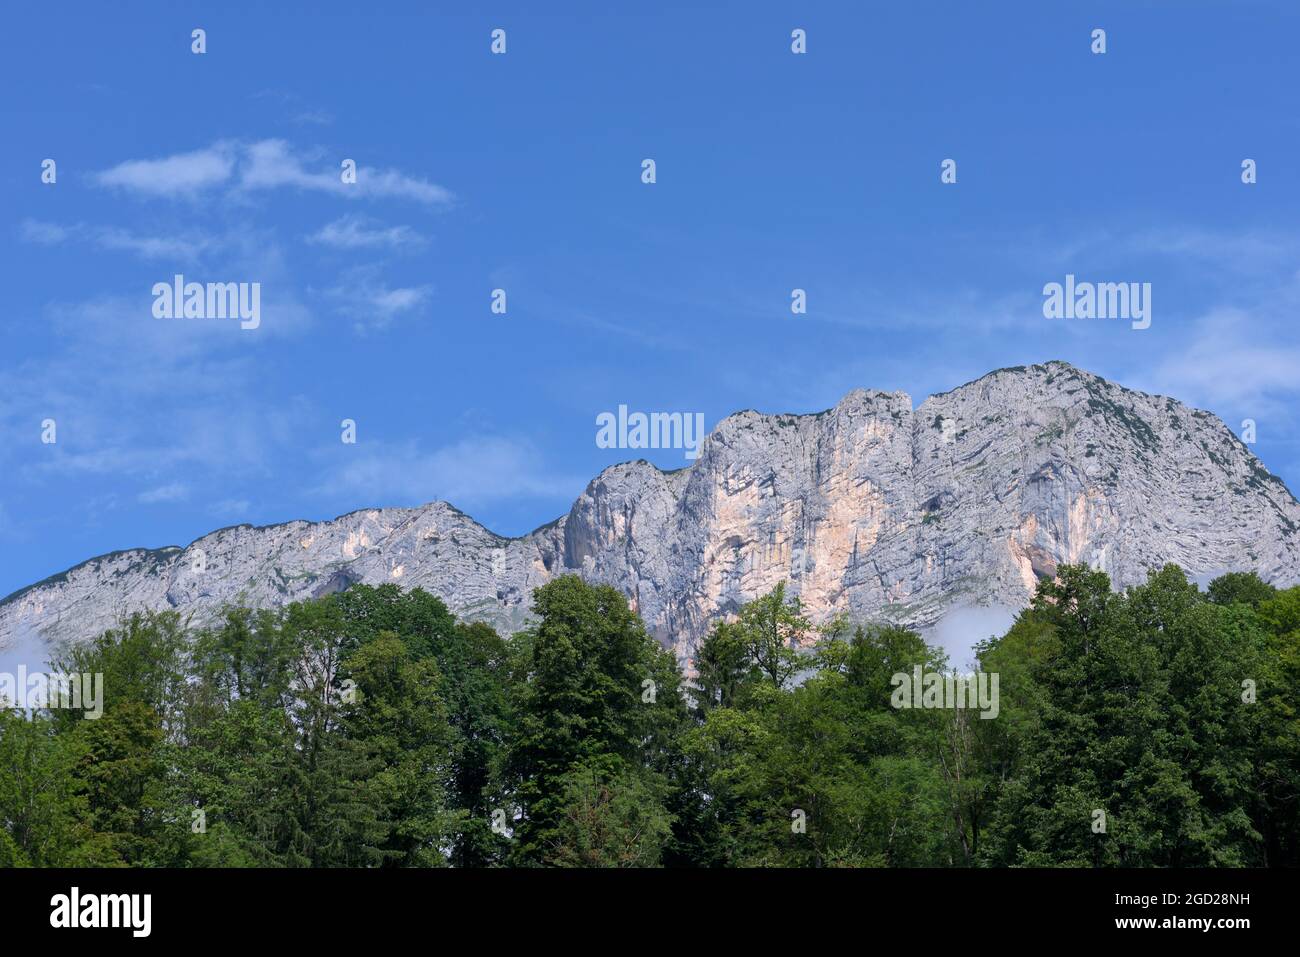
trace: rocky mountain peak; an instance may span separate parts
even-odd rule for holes
[[[230,602],[277,606],[365,582],[425,587],[460,614],[512,630],[526,622],[532,588],[569,571],[622,589],[655,635],[686,657],[711,621],[785,580],[817,621],[838,613],[926,627],[958,603],[1023,607],[1039,578],[1052,576],[1060,563],[1084,561],[1107,571],[1119,586],[1142,581],[1148,569],[1173,560],[1195,575],[1249,568],[1281,585],[1297,581],[1300,504],[1217,417],[1165,397],[1137,392],[1060,361],[998,370],[914,406],[907,393],[856,389],[827,411],[797,415],[740,411],[720,421],[690,467],[666,472],[643,460],[610,465],[591,481],[566,515],[518,539],[496,535],[447,503],[359,510],[328,521],[220,528],[183,548],[136,549],[100,556],[0,601],[0,646],[32,633],[48,640],[81,639],[112,625],[120,614],[139,608],[180,608],[201,624]]]

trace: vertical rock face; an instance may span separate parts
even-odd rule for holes
[[[1061,362],[998,371],[913,407],[907,394],[856,390],[832,409],[813,415],[735,414],[720,422],[691,468],[666,473],[643,461],[612,466],[592,481],[565,517],[518,539],[498,537],[444,502],[413,509],[369,509],[324,522],[221,529],[182,548],[125,551],[98,558],[7,598],[0,606],[0,646],[33,633],[49,640],[86,638],[135,608],[181,608],[202,624],[228,603],[279,605],[364,583],[392,582],[437,593],[458,613],[512,630],[526,622],[532,588],[572,571],[621,589],[655,635],[685,658],[712,621],[785,580],[817,621],[841,613],[926,627],[955,604],[1024,605],[1040,578],[1051,577],[1060,563],[1086,562],[1105,569],[1119,586],[1143,581],[1147,569],[1172,561],[1194,574],[1250,569],[1281,585],[1299,581],[1300,505],[1216,417],[1166,398],[1134,392]]]

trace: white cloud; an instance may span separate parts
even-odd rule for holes
[[[329,159],[319,150],[299,154],[283,139],[268,139],[247,143],[220,141],[205,149],[154,159],[130,160],[94,175],[95,183],[155,197],[194,197],[219,187],[231,187],[245,192],[287,188],[325,192],[347,198],[391,198],[411,200],[426,205],[446,205],[455,198],[447,188],[399,171],[358,165],[355,185],[341,182],[341,158]]]
[[[131,252],[147,260],[181,260],[187,262],[197,261],[200,254],[216,245],[216,241],[211,237],[196,233],[184,235],[141,235],[116,227],[97,227],[79,223],[64,225],[27,219],[19,226],[23,241],[44,245],[56,245],[66,242],[78,241],[87,242],[107,250]]]
[[[344,249],[356,249],[381,247],[398,248],[420,246],[426,241],[406,225],[383,227],[360,216],[345,216],[326,225],[306,239],[310,243]]]
[[[212,242],[204,238],[189,238],[177,236],[140,236],[118,228],[101,228],[96,233],[95,240],[102,248],[132,252],[146,259],[178,259],[193,261]]]
[[[342,312],[355,318],[358,331],[385,328],[400,314],[414,310],[424,304],[432,295],[432,285],[390,288],[378,277],[374,266],[365,266],[349,270],[339,283],[325,291],[325,296],[336,303]]]
[[[338,172],[327,170],[310,172],[305,169],[301,160],[290,152],[289,144],[282,140],[272,139],[252,143],[245,148],[244,161],[241,166],[239,186],[244,189],[271,189],[285,187],[341,192],[345,189]]]
[[[1271,418],[1275,426],[1296,423],[1296,400],[1300,390],[1300,333],[1293,319],[1300,307],[1300,272],[1294,272],[1294,260],[1284,256],[1277,261],[1282,270],[1265,271],[1255,283],[1222,282],[1222,291],[1196,316],[1178,325],[1158,354],[1144,356],[1131,369],[1137,388],[1169,395],[1184,402],[1219,412],[1227,419],[1240,415]],[[1241,239],[1241,248],[1257,251],[1243,258],[1250,264],[1278,254],[1277,250],[1300,249],[1300,245],[1281,239],[1248,239]],[[1235,258],[1218,263],[1223,271],[1247,268]],[[1205,272],[1210,266],[1197,263],[1193,268]]]
[[[430,287],[423,287],[389,289],[385,288],[377,289],[370,300],[376,309],[383,315],[390,315],[413,308],[427,298]]]
[[[1293,407],[1296,394],[1300,387],[1300,345],[1294,335],[1275,325],[1260,311],[1249,312],[1225,307],[1211,312],[1194,322],[1184,347],[1171,352],[1156,363],[1149,375],[1153,390],[1174,396],[1186,402],[1210,407],[1221,406],[1257,415]]]
[[[923,632],[923,637],[928,644],[940,647],[948,656],[950,666],[964,672],[972,668],[976,663],[974,647],[977,642],[1004,634],[1015,621],[1019,610],[999,605],[964,605],[951,608],[938,623]]]
[[[151,160],[129,160],[98,174],[94,177],[99,184],[154,196],[193,196],[205,190],[230,181],[235,164],[235,154],[231,144],[220,142],[208,148]]]
[[[341,181],[341,160],[313,171],[307,168],[304,159],[294,154],[286,141],[271,138],[251,144],[246,149],[240,172],[240,188],[251,190],[287,187],[328,192],[350,198],[381,197],[409,199],[428,204],[445,204],[452,200],[452,194],[443,187],[390,169],[380,170],[358,165],[356,183],[347,185]]]
[[[422,179],[409,177],[395,170],[387,169],[380,170],[367,167],[359,167],[356,186],[362,196],[373,196],[411,199],[426,204],[449,204],[455,196],[445,188]]]
[[[37,221],[29,218],[23,221],[20,227],[20,234],[23,241],[43,245],[58,245],[68,240],[72,234],[70,228],[51,223]],[[74,226],[72,230],[79,228]]]
[[[23,626],[14,632],[12,637],[0,647],[0,672],[15,674],[20,667],[25,667],[29,672],[44,671],[49,668],[52,650],[31,626]]]

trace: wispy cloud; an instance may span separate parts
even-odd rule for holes
[[[328,160],[322,150],[297,151],[283,139],[267,139],[248,143],[221,140],[204,149],[153,159],[132,159],[94,175],[95,183],[148,197],[193,198],[222,187],[242,192],[288,188],[323,192],[347,198],[384,198],[403,199],[426,205],[446,205],[455,198],[445,187],[394,169],[369,167],[358,163],[355,184],[344,184],[341,177],[341,158]]]
[[[422,246],[425,242],[424,238],[405,225],[385,227],[363,217],[348,215],[327,224],[315,233],[307,237],[307,242],[342,249],[363,249],[386,247],[395,249]]]
[[[294,118],[294,122],[303,125],[328,125],[332,124],[334,119],[331,113],[321,110],[309,110],[297,114]]]
[[[1037,230],[1024,233],[989,236],[982,234],[970,241],[986,243],[1017,264],[1032,264],[1055,270],[1131,269],[1163,264],[1181,269],[1192,269],[1219,279],[1275,275],[1279,269],[1285,270],[1300,257],[1300,234],[1275,230],[1253,229],[1219,229],[1193,223],[1156,227],[1091,229],[1063,238]]]
[[[48,310],[48,322],[58,347],[50,355],[0,367],[0,390],[8,400],[0,412],[0,434],[13,441],[0,443],[0,463],[5,449],[17,447],[31,417],[40,409],[58,422],[58,442],[46,456],[22,459],[29,478],[38,481],[40,475],[113,475],[148,478],[190,465],[218,474],[234,468],[256,469],[263,463],[265,451],[256,426],[261,411],[248,395],[256,378],[251,359],[239,350],[235,335],[223,335],[209,323],[169,323],[151,319],[147,299],[103,298],[79,303],[53,303]]]
[[[452,201],[452,194],[445,188],[391,169],[375,169],[358,164],[355,184],[342,183],[339,164],[329,168],[309,169],[305,158],[296,155],[285,140],[271,139],[250,144],[246,149],[240,171],[240,187],[247,190],[286,187],[327,192],[349,197],[386,197],[408,199],[427,204],[444,204]]]
[[[1118,238],[1111,246],[1112,251],[1122,255],[1164,257],[1200,267],[1208,263],[1217,273],[1249,275],[1260,274],[1276,276],[1278,268],[1289,269],[1300,256],[1300,236],[1269,231],[1247,230],[1222,230],[1186,226],[1138,231]]]
[[[333,115],[325,110],[306,106],[302,97],[298,94],[287,90],[268,88],[252,94],[250,98],[257,100],[269,100],[297,110],[292,117],[292,122],[303,125],[329,125],[333,123],[334,119]]]
[[[78,227],[67,227],[52,223],[37,221],[29,218],[23,221],[19,229],[22,241],[44,245],[57,245],[67,241]]]
[[[354,318],[357,331],[361,332],[385,328],[399,315],[418,309],[432,296],[433,289],[431,285],[404,287],[391,287],[378,277],[376,266],[361,266],[348,271],[337,284],[325,290],[324,297],[334,302],[343,313]]]
[[[279,246],[271,235],[246,229],[220,238],[222,274],[252,276],[264,284],[262,326],[249,333],[235,324],[157,320],[152,316],[147,283],[135,294],[48,303],[41,321],[49,347],[29,356],[0,355],[0,475],[37,484],[53,477],[89,476],[153,482],[138,498],[140,505],[178,500],[182,484],[197,499],[213,483],[260,474],[270,467],[275,451],[303,418],[302,408],[292,403],[268,403],[261,387],[272,376],[263,347],[300,333],[312,325],[311,315],[296,299]],[[20,452],[31,444],[32,424],[50,416],[58,423],[58,442],[34,456]]]
[[[95,181],[104,186],[156,197],[192,197],[213,187],[225,184],[230,181],[235,167],[236,153],[234,145],[227,142],[219,142],[208,148],[156,159],[129,160],[95,175]]]
[[[1182,347],[1167,354],[1154,365],[1150,377],[1155,389],[1193,403],[1228,407],[1235,410],[1280,411],[1292,408],[1300,385],[1300,341],[1260,312],[1221,307],[1211,311],[1193,323]]]
[[[172,503],[185,501],[189,498],[190,490],[186,484],[179,482],[172,482],[140,493],[137,497],[137,501],[143,504]]]
[[[498,436],[472,437],[435,450],[423,451],[415,442],[398,445],[379,444],[350,446],[340,453],[345,459],[330,471],[326,480],[314,491],[323,495],[345,495],[354,501],[411,505],[441,499],[463,508],[472,508],[503,500],[571,498],[580,493],[587,479],[558,475],[549,470],[538,448],[529,440]]]
[[[148,260],[180,260],[186,262],[196,261],[202,253],[217,245],[215,238],[194,232],[183,235],[144,235],[115,227],[92,226],[83,223],[59,224],[39,221],[28,218],[20,226],[20,236],[26,242],[51,246],[76,241],[87,242],[102,249],[129,252]]]
[[[235,517],[241,519],[246,518],[252,507],[250,502],[246,499],[225,499],[213,504],[209,510],[211,514],[223,517]]]

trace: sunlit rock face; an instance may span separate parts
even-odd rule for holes
[[[1147,569],[1175,561],[1192,575],[1250,569],[1283,586],[1299,581],[1300,504],[1217,417],[1167,398],[1131,391],[1063,362],[997,371],[914,407],[906,393],[856,390],[829,411],[808,415],[735,414],[718,423],[690,468],[666,473],[643,461],[618,464],[597,475],[564,517],[519,539],[497,536],[445,502],[409,509],[364,509],[326,522],[222,528],[183,548],[126,551],[96,558],[0,602],[0,647],[30,638],[79,640],[103,630],[131,610],[176,608],[201,625],[228,603],[275,606],[336,591],[358,582],[425,588],[460,614],[510,631],[526,624],[532,589],[558,575],[575,572],[623,591],[654,635],[685,659],[712,621],[785,580],[816,622],[836,614],[929,627],[956,605],[1024,606],[1039,579],[1052,577],[1059,563],[1085,562],[1106,570],[1119,587],[1144,580]]]

